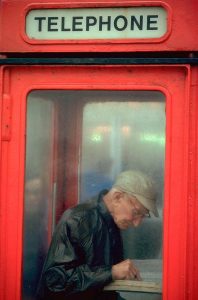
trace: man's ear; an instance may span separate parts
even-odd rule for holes
[[[114,204],[119,204],[121,199],[122,199],[123,195],[123,192],[115,190],[113,193],[112,197],[113,199]]]

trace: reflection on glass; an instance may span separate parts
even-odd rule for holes
[[[162,276],[161,260],[162,256],[162,220],[163,198],[164,174],[165,132],[165,98],[163,94],[159,92],[149,91],[123,92],[122,91],[105,93],[97,103],[87,103],[84,108],[83,117],[83,134],[82,147],[81,176],[81,185],[80,200],[84,201],[89,198],[97,195],[99,191],[105,188],[109,189],[114,181],[117,174],[124,170],[133,169],[140,170],[152,176],[157,183],[158,191],[158,208],[162,217],[146,220],[137,228],[132,228],[122,232],[125,258],[130,258],[134,260],[136,265],[140,269],[143,280],[148,281],[161,282]],[[161,299],[161,295],[155,294],[149,295],[138,293],[121,293],[125,299],[132,299],[156,300]]]
[[[165,98],[163,94],[157,91],[60,91],[56,91],[34,91],[29,94],[27,104],[27,113],[26,170],[24,200],[23,286],[23,300],[34,300],[37,285],[42,267],[53,229],[62,214],[73,198],[75,203],[84,201],[96,195],[103,189],[109,189],[114,181],[117,174],[124,170],[137,169],[151,175],[156,181],[158,188],[158,207],[162,217],[145,220],[139,228],[127,230],[123,235],[125,257],[129,257],[136,261],[142,273],[144,280],[161,281],[162,218],[163,202],[165,130]],[[161,299],[161,295],[133,293],[133,299],[156,300]],[[131,299],[131,294],[123,294],[125,299]]]
[[[164,161],[165,133],[165,110],[164,95],[159,92],[149,91],[145,92],[141,91],[118,91],[114,92],[101,92],[101,99],[98,95],[92,98],[99,100],[95,102],[91,101],[85,105],[83,113],[83,137],[82,141],[81,178],[81,189],[80,196],[82,202],[91,196],[95,196],[103,187],[110,188],[115,177],[119,172],[129,169],[137,169],[149,174],[153,177],[158,184],[159,195],[158,204],[159,211],[162,209],[163,179]]]
[[[49,224],[49,213],[50,209],[49,205],[50,193],[50,172],[52,161],[51,153],[52,147],[51,137],[53,108],[51,101],[45,101],[41,98],[36,98],[29,96],[27,106],[27,124],[26,161],[25,189],[24,198],[24,228],[23,261],[23,299],[34,299],[34,296],[42,267],[46,254],[48,246]]]

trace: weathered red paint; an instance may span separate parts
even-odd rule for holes
[[[197,287],[198,271],[196,267],[198,242],[196,235],[198,228],[196,215],[198,191],[196,184],[198,176],[197,153],[197,119],[198,107],[196,102],[197,96],[197,70],[188,66],[166,66],[84,66],[80,67],[74,66],[69,67],[61,66],[5,67],[1,68],[1,81],[6,78],[3,83],[2,92],[11,96],[11,112],[12,118],[10,119],[11,133],[10,139],[1,141],[1,216],[0,220],[1,240],[1,248],[0,265],[2,277],[0,284],[0,299],[8,300],[12,299],[21,300],[22,235],[24,172],[26,117],[26,97],[29,91],[36,89],[69,89],[78,90],[82,89],[145,90],[158,90],[164,93],[167,99],[166,106],[166,154],[165,177],[164,239],[163,244],[164,248],[163,255],[163,300],[177,299],[181,300],[196,299],[197,293]],[[70,205],[76,204],[71,201]]]
[[[1,131],[0,156],[0,300],[21,300],[22,237],[25,152],[26,115],[26,97],[29,91],[36,89],[76,89],[158,90],[166,94],[166,144],[164,217],[163,252],[163,300],[197,300],[198,288],[198,240],[197,236],[198,228],[198,220],[197,216],[198,208],[198,120],[198,67],[189,65],[173,66],[164,65],[158,66],[69,66],[38,66],[27,67],[3,66],[0,70],[0,117]],[[191,52],[198,50],[198,29],[197,22],[198,0],[190,0],[137,1],[86,0],[80,1],[74,0],[66,1],[42,0],[34,2],[30,0],[1,0],[0,5],[0,53],[4,54],[9,53],[23,54],[30,53],[36,54],[68,52],[108,52],[109,57],[114,52],[121,52],[123,56],[129,52],[143,52],[147,53],[164,52]],[[169,31],[165,37],[157,41],[153,40],[113,41],[108,40],[102,41],[92,40],[79,42],[47,41],[38,43],[28,40],[24,33],[24,26],[25,14],[30,8],[101,7],[128,6],[135,5],[161,5],[167,8],[169,13],[168,24]],[[68,206],[75,205],[77,197],[77,188],[72,188],[71,195],[67,195],[68,199],[72,199]],[[73,162],[75,168],[75,158]]]

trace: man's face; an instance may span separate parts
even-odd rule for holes
[[[135,197],[123,192],[117,192],[116,199],[113,212],[113,217],[114,221],[119,228],[122,229],[126,229],[130,227],[135,227],[139,226],[142,222],[146,214],[147,216],[149,212]]]

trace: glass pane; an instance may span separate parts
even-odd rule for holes
[[[132,169],[139,170],[151,175],[157,183],[158,193],[158,209],[160,213],[160,218],[153,218],[146,220],[137,228],[132,228],[122,232],[125,258],[131,258],[140,270],[142,278],[147,281],[161,282],[162,272],[161,268],[162,250],[162,220],[163,198],[164,174],[165,134],[165,98],[162,93],[153,91],[118,91],[114,92],[104,92],[99,99],[99,93],[93,98],[99,100],[93,103],[87,103],[84,108],[83,115],[83,129],[82,150],[81,173],[81,183],[80,200],[84,201],[89,198],[98,194],[101,190],[105,188],[109,189],[114,181],[116,175],[122,171]],[[133,299],[161,299],[161,295],[154,294],[150,295],[138,293],[133,293]],[[122,293],[122,296],[127,299],[131,299],[130,293]]]
[[[53,231],[60,217],[65,209],[72,204],[67,200],[72,199],[77,205],[78,201],[78,171],[79,145],[76,140],[77,132],[77,124],[80,118],[76,117],[81,96],[81,92],[61,91],[53,91],[49,90],[41,91],[37,90],[30,93],[27,100],[26,157],[25,183],[24,198],[24,223],[23,256],[23,300],[32,300],[36,299],[36,292],[41,272]]]
[[[165,98],[163,94],[157,91],[63,91],[41,91],[37,90],[30,93],[28,97],[27,108],[26,175],[25,179],[24,220],[23,283],[23,300],[35,299],[35,293],[40,274],[54,227],[65,209],[98,194],[103,189],[109,189],[120,171],[130,169],[138,169],[151,175],[158,184],[158,207],[161,217],[148,220],[143,223],[140,228],[127,230],[123,235],[125,257],[135,260],[140,269],[144,280],[161,281],[162,218],[163,200],[163,187],[165,132]],[[141,299],[141,293],[133,293],[133,299]],[[145,300],[149,300],[151,295],[143,294]],[[123,293],[124,298],[130,299],[130,294]],[[152,299],[160,299],[160,295],[153,295]]]
[[[29,95],[27,105],[27,120],[26,143],[26,163],[25,186],[24,220],[23,270],[23,293],[24,299],[32,299],[36,289],[42,267],[48,247],[48,243],[51,231],[51,190],[50,181],[52,166],[52,155],[53,145],[52,141],[53,125],[53,103],[50,101],[43,100],[42,97],[36,97],[32,94]]]

